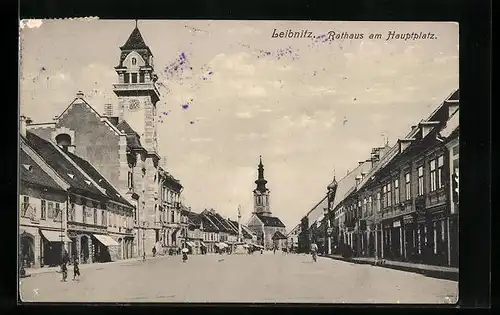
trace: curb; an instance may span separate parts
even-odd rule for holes
[[[382,264],[369,261],[362,261],[349,258],[338,257],[330,256],[322,256],[324,257],[336,260],[357,264],[368,264],[373,266],[403,271],[416,273],[424,275],[429,277],[447,280],[458,281],[459,276],[459,272],[451,271],[446,271],[430,270],[408,266],[404,266],[389,264]]]

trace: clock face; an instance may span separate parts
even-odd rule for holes
[[[136,99],[132,99],[129,103],[129,109],[132,110],[138,110],[140,108],[140,104],[139,100]]]

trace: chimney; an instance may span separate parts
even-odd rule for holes
[[[66,150],[70,153],[75,154],[76,148],[76,146],[74,145],[68,145],[67,147],[66,145]]]
[[[361,179],[364,179],[367,174],[368,173],[364,171],[362,172],[361,173]]]
[[[25,116],[21,115],[20,118],[20,134],[25,137],[26,137],[26,130],[27,122],[28,118]]]

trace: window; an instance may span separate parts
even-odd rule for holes
[[[112,213],[108,212],[108,226],[111,227],[112,225]]]
[[[101,224],[102,226],[106,226],[107,222],[106,224],[106,218],[107,218],[106,214],[104,210],[101,210]]]
[[[387,186],[383,186],[382,199],[383,197],[382,208],[385,208],[387,205],[387,198],[386,200],[387,192]]]
[[[169,223],[174,223],[175,221],[175,214],[173,210],[171,210],[171,222]]]
[[[23,196],[23,201],[21,209],[22,211],[21,215],[24,216],[26,215],[28,207],[29,207],[29,197],[27,196]]]
[[[116,213],[113,213],[113,227],[116,227],[117,225],[117,217]]]
[[[46,219],[46,200],[41,200],[41,219]]]
[[[130,83],[130,75],[129,73],[125,73],[124,76],[124,83]]]
[[[144,72],[140,72],[139,75],[139,81],[140,83],[144,83],[145,81],[145,76]]]
[[[62,212],[60,208],[60,203],[55,203],[55,209],[54,220],[58,220],[58,221],[62,220]]]
[[[74,221],[75,219],[75,203],[71,203],[70,209],[68,217],[69,219],[67,220],[71,221]]]
[[[370,215],[373,213],[373,201],[372,196],[369,196],[368,205],[368,209],[369,207],[368,211]]]
[[[53,209],[54,205],[53,202],[48,202],[47,209],[48,214],[48,218],[52,219],[53,217],[54,219],[54,207]]]
[[[444,158],[442,155],[438,157],[438,161],[437,178],[437,188],[439,189],[443,187],[444,185],[443,180],[443,176],[442,171],[444,163]]]
[[[430,160],[430,191],[435,191],[436,189],[436,160],[432,160],[431,162]]]
[[[94,224],[97,225],[97,210],[95,207],[93,210]]]
[[[424,194],[424,185],[423,170],[423,166],[420,166],[418,169],[418,195],[420,196]]]
[[[411,198],[411,188],[410,173],[406,173],[408,174],[405,174],[405,198],[406,200],[410,200]]]
[[[367,200],[365,197],[363,200],[363,211],[362,209],[363,216],[366,216],[367,214]]]
[[[377,203],[376,207],[378,212],[380,211],[381,207],[381,197],[380,193],[377,193],[377,198],[376,203]]]
[[[391,183],[388,183],[387,186],[387,206],[389,206],[389,208],[392,204],[392,200],[391,187]]]
[[[133,182],[133,173],[134,172],[130,171],[128,173],[128,186],[129,190],[133,190],[134,187]]]
[[[397,178],[394,182],[394,200],[395,204],[399,204],[400,202],[400,196],[399,185],[399,181]]]
[[[136,65],[137,63],[137,59],[134,57],[131,59],[132,65]]]
[[[132,82],[133,83],[137,83],[137,73],[133,73],[131,74]]]
[[[83,221],[81,222],[86,223],[87,221],[87,208],[85,204],[82,205]]]

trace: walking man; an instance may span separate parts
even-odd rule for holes
[[[73,275],[73,280],[74,282],[76,278],[78,275],[78,280],[80,276],[79,263],[78,258],[75,254],[74,258],[73,267],[74,277]]]
[[[67,264],[69,260],[69,256],[66,250],[64,249],[63,251],[61,264],[62,280],[64,282],[66,282],[67,276]]]

